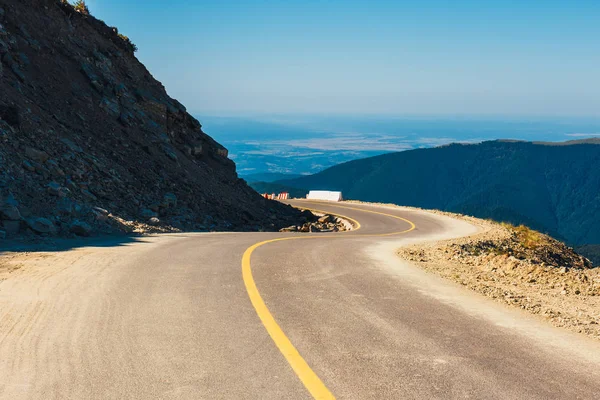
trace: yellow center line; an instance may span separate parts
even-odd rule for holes
[[[414,223],[404,218],[393,215],[359,208],[347,207],[336,205],[337,207],[387,216],[409,223],[410,227],[404,231],[381,234],[361,234],[349,236],[327,235],[298,236],[279,238],[264,241],[254,244],[245,251],[242,258],[242,271],[244,283],[248,294],[258,316],[272,339],[280,351],[313,398],[318,400],[335,399],[333,395],[300,354],[278,324],[266,305],[257,287],[252,274],[251,263],[251,257],[254,250],[269,243],[290,240],[325,238],[371,237],[395,235],[409,232],[417,228]],[[311,209],[315,211],[324,212],[351,220],[358,227],[351,232],[361,229],[360,223],[354,219],[335,212]],[[299,205],[297,208],[308,209]]]
[[[358,208],[339,205],[335,204],[334,207],[342,208],[376,214],[385,216],[400,220],[409,224],[410,228],[404,231],[398,232],[384,233],[386,234],[355,235],[363,237],[369,236],[374,237],[395,235],[409,232],[416,229],[416,225],[411,221],[405,218],[400,217],[392,214],[389,214],[371,210],[367,210],[362,208]],[[317,202],[315,203],[327,205],[332,205],[332,204],[321,202]],[[334,215],[340,215],[333,212],[327,212]]]

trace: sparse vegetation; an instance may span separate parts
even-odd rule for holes
[[[138,51],[138,47],[126,36],[122,34],[118,33],[119,38],[123,40],[130,48],[133,52],[137,52]]]
[[[508,223],[502,223],[501,225],[513,232],[517,237],[518,240],[524,248],[529,249],[535,249],[547,242],[546,236],[524,225],[515,226],[515,225]]]
[[[122,41],[125,46],[125,48],[132,52],[137,52],[138,48],[127,36],[119,33],[117,27],[109,27],[102,21],[92,16],[85,0],[76,0],[74,3],[73,0],[59,0],[59,3],[67,13],[69,16],[74,12],[84,16],[89,17],[88,20],[94,28],[106,35],[109,30],[115,35],[114,40],[118,41],[116,37]]]
[[[73,4],[74,10],[84,15],[90,15],[89,9],[87,5],[84,0],[78,0]]]

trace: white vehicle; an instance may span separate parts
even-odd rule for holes
[[[339,201],[343,201],[342,192],[336,191],[311,190],[310,190],[306,198],[310,200],[314,200]]]

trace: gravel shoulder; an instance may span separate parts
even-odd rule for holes
[[[455,282],[473,291],[484,295],[508,306],[518,308],[547,320],[553,325],[586,335],[600,341],[600,268],[593,268],[591,262],[560,242],[548,236],[524,227],[517,227],[463,215],[433,210],[426,210],[432,213],[447,216],[464,221],[479,227],[479,231],[466,237],[407,245],[397,250],[398,257],[425,270]],[[399,207],[391,204],[385,204],[390,207]],[[407,210],[411,207],[400,207]]]

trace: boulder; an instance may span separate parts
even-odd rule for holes
[[[300,228],[300,232],[307,233],[305,232],[310,232],[311,226],[310,222],[305,224],[301,226],[303,227]]]
[[[101,214],[105,216],[108,216],[109,213],[108,210],[104,209],[100,207],[95,206],[91,208],[94,210],[92,211],[94,211]]]
[[[40,163],[43,163],[49,159],[49,155],[44,151],[38,150],[30,147],[26,147],[25,152],[26,156],[30,159]]]
[[[9,204],[4,204],[0,209],[0,216],[1,218],[6,220],[17,221],[21,219],[21,215],[18,208],[16,206]]]
[[[45,234],[54,233],[55,229],[54,224],[49,220],[45,218],[40,217],[38,218],[32,218],[27,220],[28,226],[34,231],[38,233]]]
[[[69,228],[69,231],[79,236],[88,236],[90,235],[92,231],[92,227],[88,224],[85,222],[77,220],[76,220],[71,223],[71,224]]]
[[[155,217],[151,217],[148,221],[148,224],[154,226],[156,226],[160,224],[160,222],[159,218]]]
[[[328,223],[332,221],[332,219],[330,215],[324,215],[318,219],[318,222],[324,224]]]
[[[61,189],[62,189],[61,185],[56,182],[50,182],[47,187],[48,193],[55,196],[60,196],[61,194]]]
[[[104,222],[108,220],[109,218],[109,212],[106,210],[102,208],[98,207],[94,207],[92,208],[92,212],[94,215],[96,220],[99,221]]]

